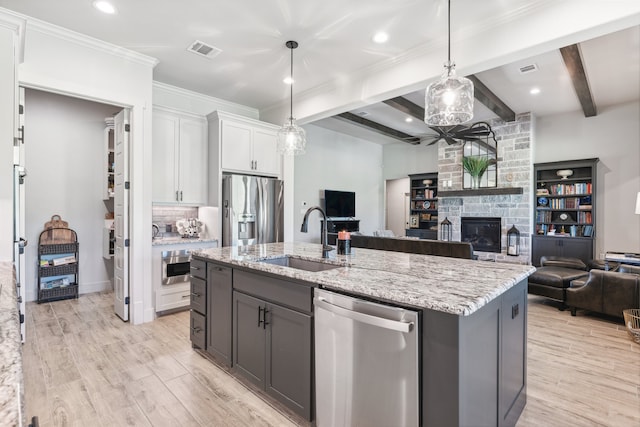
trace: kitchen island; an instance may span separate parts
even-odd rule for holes
[[[193,252],[194,258],[220,269],[230,270],[225,274],[228,285],[224,304],[230,303],[232,290],[234,296],[233,309],[224,315],[231,317],[225,325],[232,330],[218,336],[231,341],[227,347],[237,352],[238,323],[236,294],[244,298],[244,293],[255,294],[267,289],[275,289],[277,279],[290,286],[269,296],[257,295],[276,304],[280,295],[291,300],[282,302],[283,306],[296,309],[312,321],[312,305],[313,286],[381,302],[419,310],[421,314],[421,425],[515,425],[526,401],[526,279],[535,269],[531,266],[362,249],[353,249],[352,255],[337,255],[333,251],[329,259],[321,259],[321,245],[304,243],[276,243],[243,247],[227,247]],[[260,261],[286,257],[331,264],[337,268],[313,272]],[[210,297],[219,292],[208,292],[208,307],[220,306],[220,301],[211,301]],[[209,338],[201,348],[209,348],[213,338],[208,330]],[[313,415],[307,407],[303,415],[312,420]],[[234,369],[243,370],[242,364],[230,363]],[[207,289],[214,289],[208,277]],[[229,360],[237,360],[235,353]],[[309,397],[313,402],[313,389]],[[263,315],[262,322],[269,320]]]

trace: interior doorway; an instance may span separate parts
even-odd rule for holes
[[[116,166],[109,160],[108,143],[105,139],[106,119],[129,109],[121,107],[44,91],[25,88],[24,115],[25,136],[23,164],[29,173],[25,181],[24,213],[26,238],[31,244],[26,247],[26,297],[28,301],[37,300],[38,283],[36,265],[39,236],[46,222],[54,215],[60,215],[78,235],[79,245],[79,294],[113,289],[114,261],[104,255],[104,229],[108,223],[107,219],[114,211],[114,192],[110,191],[111,197],[103,198],[105,188],[108,184],[108,169]]]
[[[405,236],[405,229],[409,227],[409,178],[394,179],[386,181],[385,219],[385,228],[392,231],[395,236]]]

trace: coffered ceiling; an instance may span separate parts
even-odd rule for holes
[[[166,0],[111,0],[119,13],[107,16],[93,8],[91,0],[44,1],[40,0],[0,0],[1,7],[157,58],[159,62],[154,71],[154,80],[258,109],[266,120],[282,122],[288,109],[289,87],[282,82],[289,70],[289,52],[284,43],[292,39],[301,43],[294,53],[294,108],[299,118],[352,134],[363,132],[366,137],[382,144],[399,140],[368,131],[334,116],[347,112],[415,136],[426,134],[429,129],[418,119],[405,123],[407,115],[381,101],[399,96],[423,108],[424,87],[439,74],[446,57],[446,0],[334,0],[312,1],[288,0],[241,0],[227,1],[193,0],[182,2]],[[636,0],[613,0],[605,4],[600,0],[452,0],[452,56],[462,74],[472,74],[517,114],[529,111],[539,116],[582,109],[559,50],[562,46],[577,45],[596,109],[640,99],[640,7]],[[221,51],[211,59],[188,52],[187,48],[197,39]],[[475,121],[495,117],[495,113],[477,101]],[[389,33],[388,43],[377,44],[371,39],[378,30]],[[523,74],[518,69],[531,64],[536,65],[537,71]],[[513,55],[521,46],[531,55]],[[534,86],[541,90],[535,97],[528,93]]]

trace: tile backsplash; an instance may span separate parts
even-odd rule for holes
[[[198,207],[167,206],[152,206],[152,222],[158,226],[161,232],[177,232],[176,227],[176,221],[185,218],[198,218]],[[167,225],[171,226],[171,230],[167,230]]]

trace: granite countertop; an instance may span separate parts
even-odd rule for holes
[[[169,245],[185,244],[198,243],[211,243],[219,241],[215,238],[202,237],[196,238],[183,238],[179,235],[175,234],[154,238],[152,241],[152,246]]]
[[[22,347],[21,338],[13,264],[11,261],[0,261],[0,394],[0,426],[19,426],[24,424],[23,416],[24,412],[22,359]]]
[[[271,243],[242,247],[230,247],[196,250],[191,254],[213,261],[218,261],[315,283],[324,288],[344,291],[356,295],[362,295],[383,301],[387,301],[464,316],[470,315],[536,271],[534,266],[481,261],[357,248],[352,248],[352,255],[338,255],[332,250],[329,259],[321,259],[321,245],[308,243]],[[339,268],[318,272],[310,272],[256,261],[263,259],[280,257],[290,255],[304,259],[321,261],[343,266]]]

